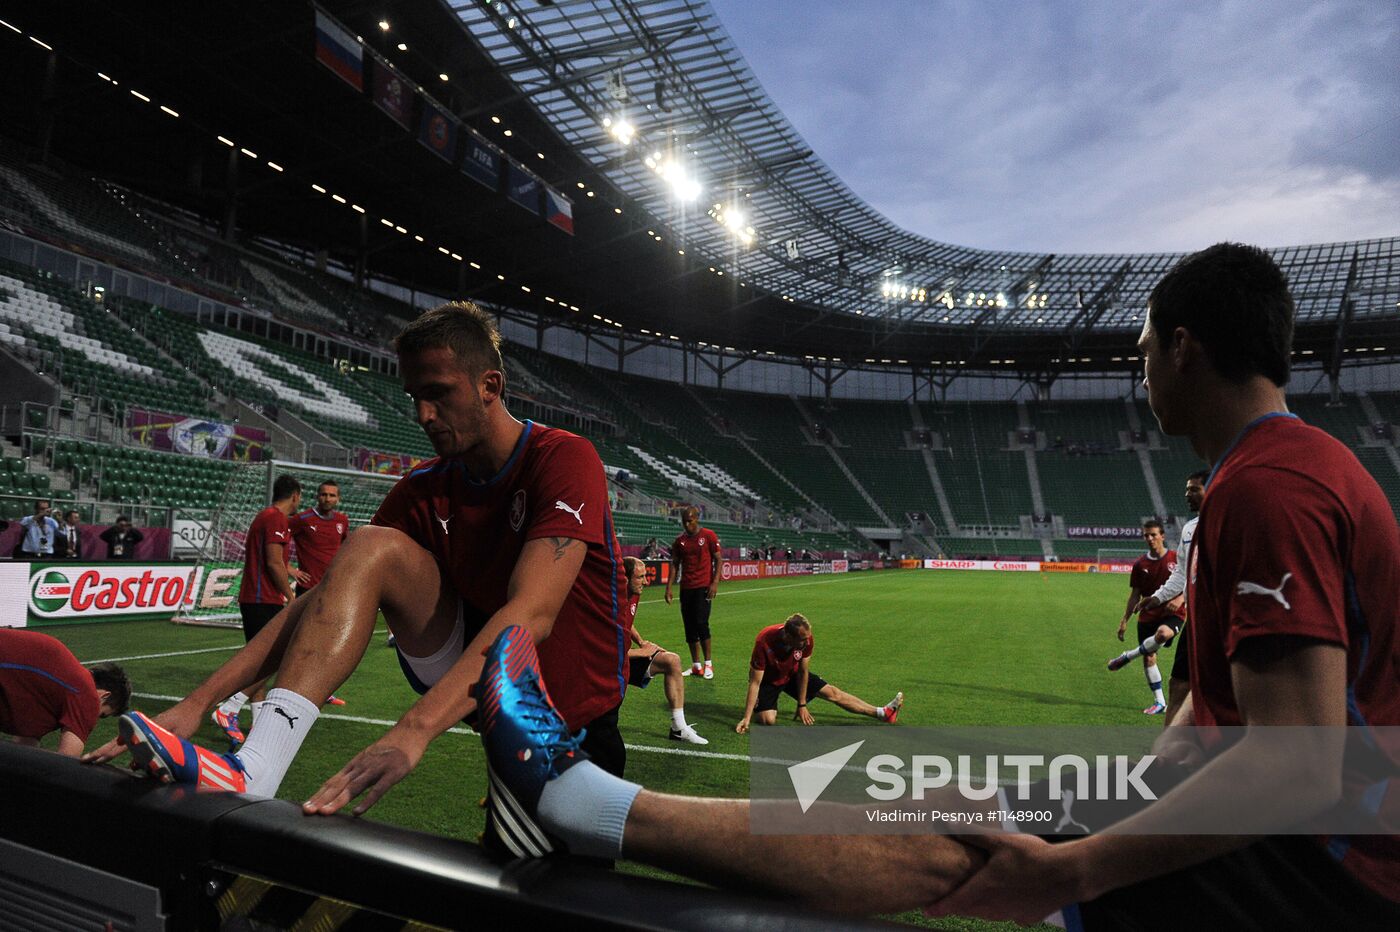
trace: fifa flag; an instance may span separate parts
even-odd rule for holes
[[[409,129],[412,101],[414,92],[407,81],[378,56],[371,56],[371,62],[373,66],[372,91],[374,101],[377,106],[404,129]]]
[[[452,116],[425,97],[420,121],[419,140],[421,144],[445,161],[452,162],[455,154],[457,133],[457,122]]]
[[[462,173],[495,191],[500,191],[500,177],[501,155],[499,150],[473,130],[468,127],[463,135],[465,142],[465,152],[461,168]]]
[[[574,230],[572,212],[572,202],[568,197],[546,185],[544,189],[545,201],[545,217],[548,222],[570,235],[574,235]]]
[[[539,179],[515,162],[509,162],[507,174],[507,195],[509,199],[537,215],[540,213],[540,193],[542,185]]]
[[[364,88],[362,47],[355,35],[318,9],[315,13],[316,59],[349,84],[361,92]]]

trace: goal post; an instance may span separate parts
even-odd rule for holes
[[[1146,552],[1144,547],[1136,548],[1098,548],[1096,562],[1101,563],[1133,563]]]
[[[318,486],[327,480],[334,481],[339,488],[340,500],[337,510],[347,515],[352,530],[368,523],[399,476],[276,460],[238,463],[231,471],[216,508],[210,513],[197,558],[208,574],[221,573],[222,590],[229,597],[205,600],[219,604],[199,605],[175,618],[178,623],[238,627],[241,618],[237,604],[237,586],[241,580],[246,532],[256,515],[271,503],[273,484],[280,475],[291,475],[300,482],[302,489],[301,509],[315,506]]]

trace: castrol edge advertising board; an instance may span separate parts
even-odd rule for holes
[[[28,589],[29,614],[34,621],[102,619],[120,616],[171,617],[196,605],[204,578],[204,567],[196,565],[134,565],[114,562],[88,565],[56,564],[31,564]]]

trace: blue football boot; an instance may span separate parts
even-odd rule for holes
[[[488,765],[488,839],[499,841],[514,857],[541,857],[563,849],[562,843],[550,836],[536,820],[537,804],[547,783],[578,762],[589,758],[580,747],[583,732],[574,738],[552,703],[540,674],[538,655],[531,635],[524,627],[512,626],[502,631],[487,651],[481,677],[473,692],[478,702],[476,729],[482,734]]]

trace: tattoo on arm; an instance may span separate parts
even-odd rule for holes
[[[580,543],[577,539],[562,537],[552,537],[548,539],[554,547],[554,559],[557,561],[562,558],[566,550],[572,545]]]

